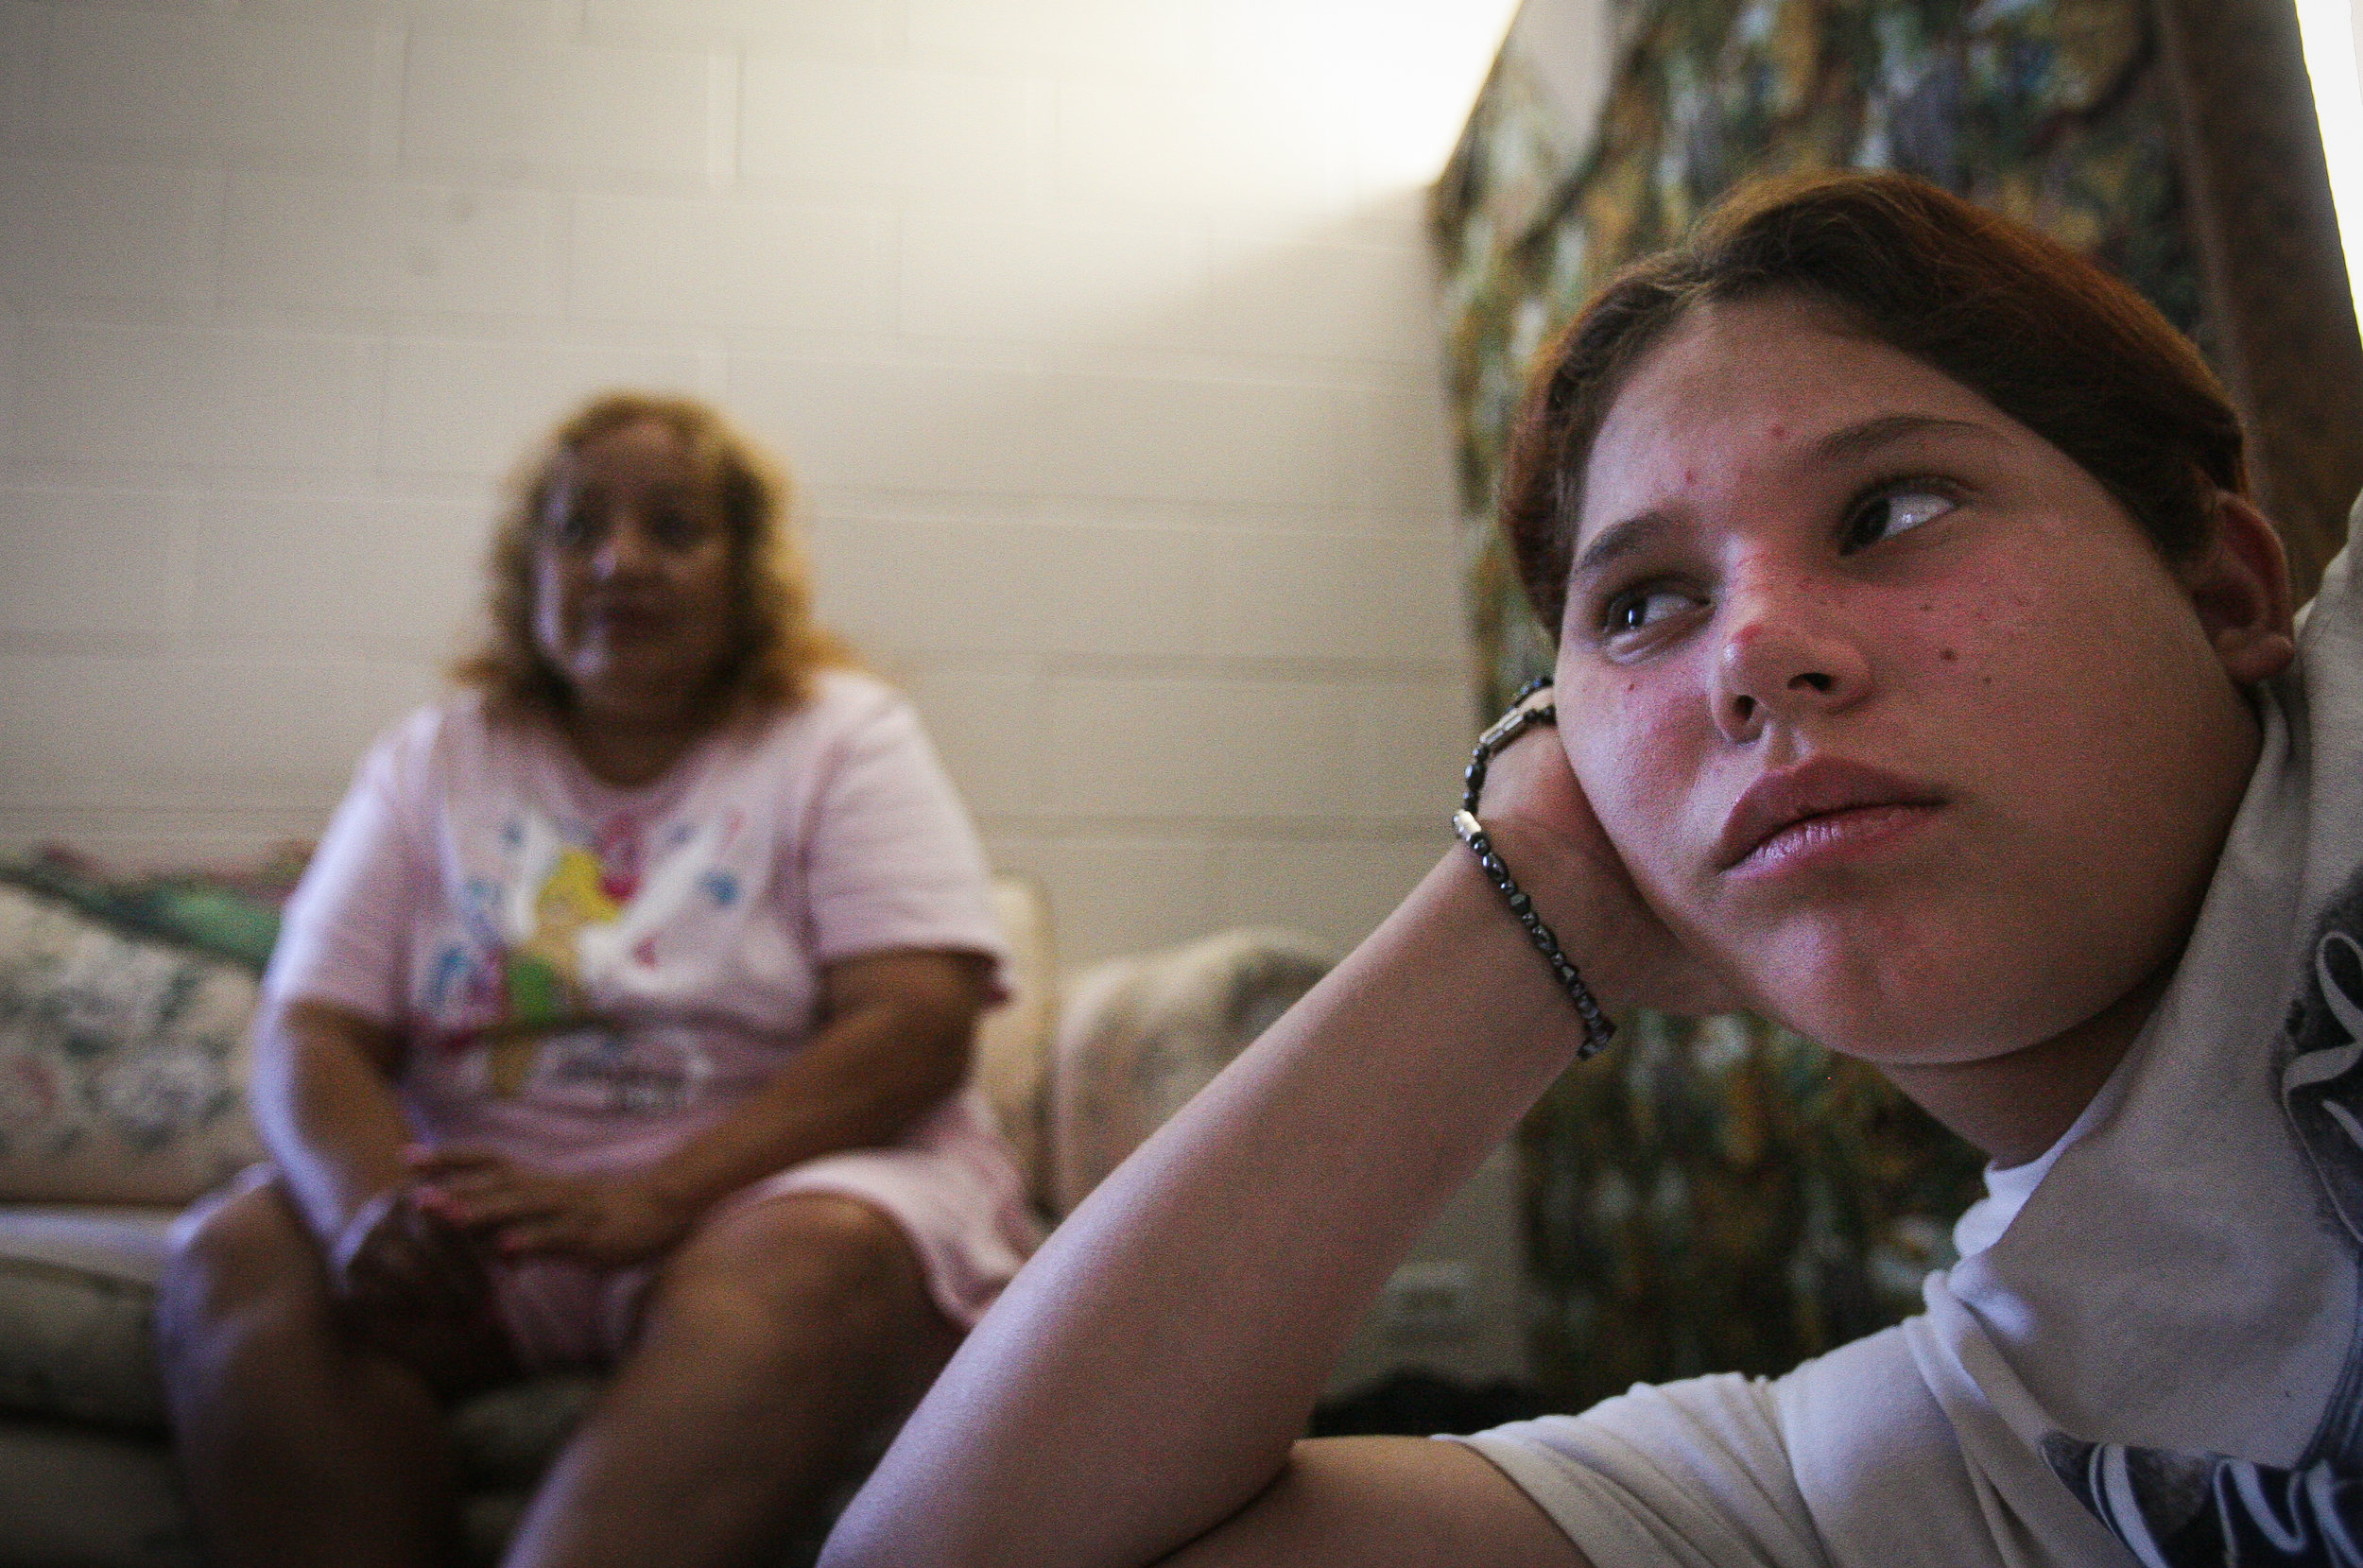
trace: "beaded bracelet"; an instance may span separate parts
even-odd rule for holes
[[[1569,998],[1584,1025],[1585,1038],[1577,1059],[1588,1059],[1608,1044],[1615,1031],[1552,933],[1508,869],[1475,814],[1491,760],[1498,751],[1536,724],[1555,724],[1555,705],[1523,706],[1527,698],[1550,685],[1550,677],[1541,677],[1517,692],[1509,711],[1480,736],[1465,773],[1462,805],[1451,818],[1456,836],[1475,853],[1482,870],[1506,898],[1510,909]]]

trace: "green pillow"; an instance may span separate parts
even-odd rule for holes
[[[74,902],[0,881],[0,1201],[184,1203],[262,1156],[244,1103],[258,981],[248,964],[119,928]]]

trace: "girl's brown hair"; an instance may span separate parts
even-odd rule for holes
[[[1972,389],[2058,448],[2105,486],[2171,560],[2205,543],[2216,492],[2247,493],[2242,432],[2225,392],[2191,344],[2132,289],[2069,248],[1907,176],[1842,175],[1738,193],[1708,215],[1684,245],[1640,262],[1611,282],[1541,356],[1513,427],[1503,478],[1502,515],[1526,594],[1554,640],[1561,624],[1585,465],[1602,422],[1634,366],[1697,305],[1789,290],[1827,303],[1848,329],[1922,361]]]
[[[792,706],[805,698],[815,669],[852,662],[845,645],[812,622],[810,571],[785,520],[790,484],[775,461],[715,408],[695,399],[615,390],[597,396],[555,427],[522,466],[509,487],[510,500],[494,532],[488,561],[487,629],[478,647],[453,666],[453,680],[481,689],[498,709],[548,716],[564,710],[571,698],[565,679],[541,653],[533,634],[535,549],[567,456],[607,434],[648,421],[664,425],[681,441],[699,484],[708,491],[728,531],[731,549],[733,629],[712,696],[716,713]]]

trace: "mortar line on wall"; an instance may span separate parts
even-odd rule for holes
[[[707,54],[707,114],[706,187],[712,193],[735,192],[738,181],[738,140],[743,112],[744,73],[741,48],[712,48]]]
[[[368,164],[371,174],[384,178],[398,175],[401,165],[403,103],[408,51],[408,29],[397,25],[381,24],[372,28],[371,117]]]
[[[214,326],[221,325],[227,267],[229,170],[221,164],[191,171],[191,186],[194,198],[192,220],[185,249],[184,266],[188,267],[189,319]]]
[[[978,812],[974,815],[980,834],[1054,840],[1079,837],[1170,837],[1225,843],[1280,840],[1303,843],[1369,844],[1450,843],[1452,835],[1442,817],[1383,816],[1367,818],[1335,813],[1290,816],[1212,817],[1154,814],[1083,814],[1047,811],[1038,816],[1002,812]],[[1451,780],[1440,784],[1440,799],[1450,794]]]
[[[1380,686],[1459,680],[1466,675],[1465,663],[1457,660],[1376,660],[1292,657],[1129,655],[1101,653],[1069,654],[1052,652],[1040,655],[1042,676],[1048,680],[1115,680],[1144,681],[1241,681],[1294,684],[1311,682]]]
[[[1039,647],[906,647],[881,638],[869,650],[872,662],[888,662],[915,680],[932,674],[1006,674],[1017,669],[1036,678],[1102,675],[1198,678],[1241,672],[1259,678],[1322,680],[1339,674],[1389,683],[1465,675],[1466,662],[1452,656],[1393,659],[1354,655],[1221,654],[1158,655],[1055,650]],[[821,584],[824,602],[829,585]]]

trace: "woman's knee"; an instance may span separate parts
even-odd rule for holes
[[[159,1347],[168,1365],[244,1321],[250,1325],[329,1320],[330,1303],[321,1249],[275,1179],[258,1173],[200,1202],[175,1228],[157,1291],[156,1325]]]
[[[738,1322],[750,1333],[781,1343],[783,1351],[837,1353],[928,1335],[942,1323],[925,1291],[923,1271],[899,1226],[870,1204],[833,1194],[800,1194],[733,1209],[716,1216],[683,1244],[666,1268],[660,1293],[675,1307]]]

